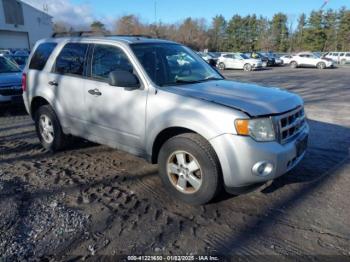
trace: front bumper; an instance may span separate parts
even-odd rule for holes
[[[306,128],[292,141],[283,145],[277,142],[255,142],[252,138],[248,137],[226,134],[219,136],[210,140],[210,142],[216,152],[220,162],[222,170],[225,186],[228,188],[233,188],[246,187],[251,185],[265,182],[276,178],[286,173],[296,166],[304,156],[305,152],[297,154],[296,142],[301,136],[308,135],[309,131],[309,127],[307,125]],[[261,176],[254,174],[253,167],[260,162],[267,162],[272,164],[273,169],[269,175]]]

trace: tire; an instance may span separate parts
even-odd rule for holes
[[[320,69],[325,69],[326,68],[326,64],[324,62],[320,62],[317,64],[317,68]]]
[[[160,151],[158,159],[160,174],[164,185],[166,189],[173,196],[189,204],[196,205],[201,205],[209,202],[220,192],[222,184],[222,178],[220,165],[216,154],[211,146],[206,139],[196,134],[190,133],[186,133],[174,137],[165,142]]]
[[[298,66],[297,62],[293,61],[290,63],[291,68],[295,69],[295,68],[299,67]]]
[[[343,58],[340,62],[341,65],[345,65],[346,64],[346,60],[344,59]]]
[[[243,70],[247,72],[248,72],[252,71],[252,67],[251,64],[246,64],[243,66]]]
[[[225,70],[226,68],[225,64],[222,62],[221,62],[218,64],[218,68],[221,70]]]
[[[69,138],[63,132],[61,126],[57,117],[53,109],[48,105],[44,105],[39,108],[35,113],[35,122],[36,132],[39,139],[42,145],[45,149],[49,151],[54,152],[61,150],[65,147],[67,142]]]

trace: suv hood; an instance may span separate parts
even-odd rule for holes
[[[1,87],[14,86],[21,86],[22,84],[22,73],[18,72],[14,73],[0,73],[0,89]]]
[[[303,100],[299,96],[277,88],[259,86],[254,84],[249,84],[225,80],[219,80],[217,81],[210,81],[196,84],[192,84],[177,86],[171,86],[162,88],[163,90],[184,96],[204,100],[226,106],[243,111],[251,116],[258,116],[276,114],[285,112],[295,108],[303,104]]]

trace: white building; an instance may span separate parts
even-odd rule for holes
[[[0,49],[17,48],[24,48],[31,49],[39,39],[50,37],[53,30],[52,17],[46,13],[35,8],[19,0],[0,0]]]

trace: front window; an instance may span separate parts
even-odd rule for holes
[[[14,73],[19,72],[21,71],[19,67],[15,63],[8,59],[4,57],[0,57],[0,73]]]
[[[103,45],[96,45],[93,52],[92,63],[91,76],[98,79],[107,81],[110,73],[117,70],[122,70],[126,71],[133,72],[133,67],[129,61],[126,55],[122,50],[118,48],[113,46]]]
[[[186,47],[176,44],[153,43],[151,44],[132,44],[131,47],[138,59],[153,82],[159,86],[177,85],[181,84],[201,82],[217,79],[224,79],[220,74],[197,55]]]

